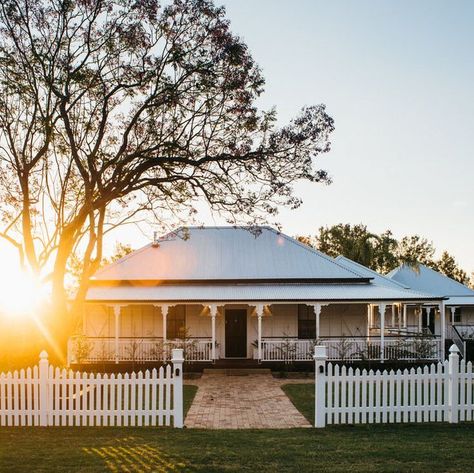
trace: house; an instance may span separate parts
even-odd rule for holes
[[[392,280],[418,291],[440,297],[444,297],[449,319],[448,325],[447,338],[457,345],[462,355],[470,359],[474,359],[474,290],[422,264],[415,268],[405,265],[400,266],[386,276]],[[424,304],[422,308],[408,304],[408,323],[421,329],[427,329],[433,332],[439,331],[438,325],[439,320],[434,317],[429,304]],[[468,345],[470,353],[466,353]]]
[[[238,227],[189,227],[174,231],[97,272],[91,280],[84,309],[82,333],[69,339],[69,363],[155,363],[168,358],[172,347],[184,347],[186,360],[191,363],[230,363],[235,360],[263,363],[297,361],[311,361],[315,342],[327,344],[330,359],[355,360],[401,360],[444,359],[446,331],[444,295],[413,289],[393,276],[385,277],[342,257],[334,259],[269,227],[246,228]],[[407,325],[407,307],[435,307],[432,317],[437,321],[437,330],[429,332],[420,327],[413,330]]]

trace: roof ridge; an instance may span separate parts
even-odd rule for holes
[[[205,225],[191,225],[187,226],[183,225],[174,230],[168,233],[172,233],[176,232],[181,229],[195,229],[199,230],[214,229],[240,229],[259,228],[270,229],[274,230],[272,226],[266,225],[209,225],[211,226]]]

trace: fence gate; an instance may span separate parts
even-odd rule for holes
[[[459,351],[455,344],[450,349],[449,361],[412,369],[383,371],[363,370],[326,363],[326,346],[315,346],[315,427],[324,427],[328,424],[384,423],[403,422],[436,422],[443,421],[453,423],[466,420],[474,420],[474,393],[473,386],[474,378],[471,362],[459,361]]]
[[[0,374],[0,426],[165,426],[183,427],[183,383],[182,366],[184,361],[182,349],[175,349],[172,353],[172,365],[142,372],[129,374],[99,374],[75,372],[70,370],[55,368],[49,365],[47,352],[42,351],[39,363],[35,368]]]

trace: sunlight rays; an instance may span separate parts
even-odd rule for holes
[[[27,272],[23,271],[15,265],[8,265],[0,276],[0,312],[3,316],[14,319],[19,319],[36,315],[44,305],[48,297],[48,290],[46,286],[39,281],[40,280]]]

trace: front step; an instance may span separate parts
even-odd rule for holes
[[[219,374],[229,376],[245,376],[253,374],[271,374],[271,370],[267,368],[205,368],[203,371],[204,374]]]

